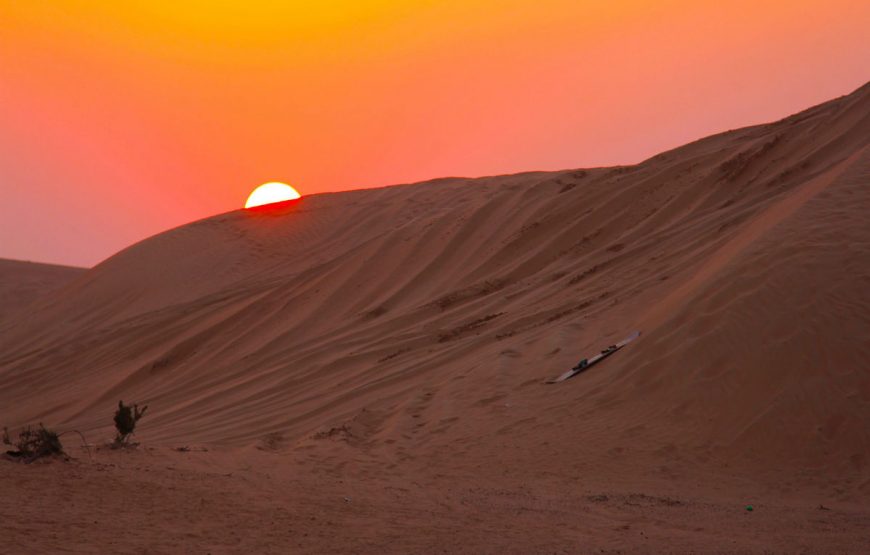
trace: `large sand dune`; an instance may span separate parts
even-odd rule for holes
[[[287,544],[310,550],[461,551],[627,549],[863,550],[870,535],[865,507],[870,493],[870,85],[779,122],[722,133],[654,157],[636,166],[460,179],[307,197],[298,202],[260,210],[231,212],[168,231],[126,249],[0,325],[0,422],[13,427],[37,421],[107,439],[113,406],[122,398],[150,404],[138,437],[163,462],[180,465],[204,489],[221,488],[246,500],[248,527],[257,528],[257,502],[243,496],[287,487],[269,502],[289,508],[302,521],[308,505],[336,526],[309,522],[284,536],[262,543],[218,543],[192,521],[193,539],[229,549],[282,550]],[[637,328],[642,338],[584,374],[556,386],[544,381]],[[367,498],[358,514],[317,502],[319,492],[343,489]],[[129,458],[113,455],[113,487],[133,491]],[[776,505],[776,516],[751,515],[758,522],[746,530],[741,499]],[[262,471],[230,486],[209,477],[253,464]],[[167,450],[179,444],[210,448],[194,462]],[[157,481],[181,487],[189,481],[167,475]],[[101,487],[86,474],[77,488]],[[171,552],[173,544],[149,543],[139,543]],[[815,515],[820,502],[836,510]]]

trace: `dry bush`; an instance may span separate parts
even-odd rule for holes
[[[131,406],[124,405],[123,401],[119,401],[118,408],[114,416],[114,421],[117,432],[113,446],[118,447],[127,446],[130,436],[134,433],[137,422],[145,413],[147,409],[147,405],[140,410],[137,404]]]
[[[15,447],[17,449],[7,451],[6,455],[22,460],[27,463],[31,462],[39,458],[58,455],[66,456],[58,434],[52,430],[46,429],[41,422],[38,428],[25,427],[19,432],[18,439],[13,443],[7,427],[3,429],[2,443]]]

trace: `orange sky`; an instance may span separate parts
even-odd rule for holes
[[[479,175],[630,163],[707,134],[775,119],[848,92],[870,79],[870,3],[863,1],[663,1],[533,0],[391,1],[383,0],[255,1],[153,0],[146,2],[0,0],[0,257],[89,265],[146,236],[195,219],[241,207],[254,186],[273,179],[288,182],[305,194],[408,182],[446,175]]]

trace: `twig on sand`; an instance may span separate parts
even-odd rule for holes
[[[93,457],[91,451],[89,447],[86,439],[83,433],[78,430],[68,430],[58,434],[58,437],[62,436],[68,433],[75,433],[79,435],[82,441],[82,444],[88,454],[90,460],[93,462]]]

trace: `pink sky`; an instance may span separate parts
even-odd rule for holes
[[[773,120],[854,90],[870,79],[870,3],[846,0],[745,2],[528,0],[259,2],[234,3],[153,1],[141,8],[78,0],[59,3],[11,1],[0,6],[0,183],[5,201],[0,206],[0,257],[89,266],[154,233],[217,213],[240,208],[254,186],[273,179],[290,183],[306,194],[402,183],[449,175],[479,175],[635,163],[658,152],[719,131]]]

